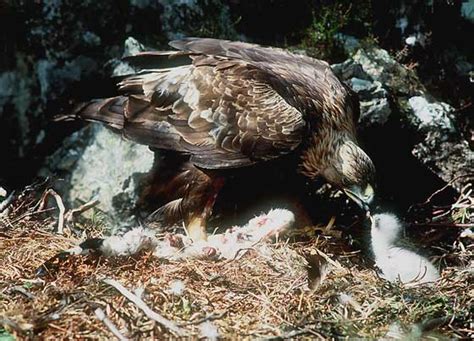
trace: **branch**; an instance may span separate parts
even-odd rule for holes
[[[188,335],[186,330],[177,326],[174,322],[169,320],[157,313],[150,309],[142,299],[135,295],[125,288],[122,284],[117,281],[113,279],[105,279],[104,283],[114,287],[116,289],[124,296],[140,308],[145,314],[149,318],[157,322],[161,325],[169,330],[179,337],[183,337]]]
[[[0,213],[1,213],[6,210],[13,200],[15,196],[15,192],[12,192],[7,198],[0,203]]]
[[[97,317],[100,321],[104,323],[105,326],[109,329],[111,333],[115,336],[121,341],[128,341],[129,339],[123,336],[118,329],[113,323],[105,314],[105,313],[101,308],[97,308],[94,312]]]
[[[61,197],[60,198],[59,194],[52,189],[47,189],[43,194],[37,205],[37,212],[42,210],[46,207],[48,196],[53,196],[56,202],[59,209],[58,225],[57,228],[56,232],[59,234],[63,234],[64,225],[65,207]]]
[[[65,207],[63,203],[62,199],[54,190],[50,189],[47,192],[48,194],[53,196],[56,202],[59,209],[59,214],[57,230],[56,232],[59,234],[63,234],[64,223]]]
[[[69,210],[65,215],[65,219],[67,224],[73,223],[75,215],[81,214],[82,213],[94,207],[98,204],[99,204],[99,200],[95,199],[88,202],[82,205],[77,208]]]

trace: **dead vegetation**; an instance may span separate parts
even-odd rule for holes
[[[389,337],[404,339],[430,335],[441,339],[454,337],[465,338],[473,337],[473,308],[474,303],[472,234],[460,235],[466,227],[472,227],[473,200],[468,188],[454,206],[444,208],[450,218],[445,228],[441,218],[429,230],[439,237],[428,239],[433,251],[442,266],[442,279],[432,287],[408,288],[379,279],[367,255],[351,245],[350,238],[337,229],[337,220],[320,227],[293,231],[266,247],[264,252],[250,251],[239,260],[214,262],[199,260],[167,262],[154,258],[149,252],[125,258],[108,258],[92,256],[73,256],[61,263],[60,267],[44,278],[35,278],[35,269],[58,251],[75,245],[86,235],[90,237],[100,235],[100,227],[88,220],[74,225],[84,233],[81,237],[75,236],[66,226],[64,235],[53,233],[57,225],[57,209],[38,207],[38,198],[42,194],[35,188],[30,188],[17,196],[0,214],[0,330],[0,339],[16,338],[21,339],[59,339],[72,338],[107,339],[114,336],[120,339],[159,339],[184,336],[198,338],[276,338],[309,337],[313,338],[362,337],[374,338]],[[136,298],[133,302],[116,289],[118,282]],[[416,230],[430,236],[426,230]],[[425,243],[424,238],[418,238],[419,243]]]

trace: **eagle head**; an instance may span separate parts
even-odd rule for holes
[[[302,173],[311,178],[322,176],[330,183],[340,189],[361,208],[368,212],[375,195],[375,168],[373,163],[369,156],[347,135],[341,136],[334,136],[327,138],[313,137],[314,142],[302,155]]]

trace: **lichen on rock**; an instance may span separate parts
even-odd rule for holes
[[[409,130],[415,142],[412,146],[412,154],[422,164],[447,183],[454,179],[452,186],[459,191],[472,179],[472,174],[468,174],[474,163],[474,154],[470,148],[468,143],[458,128],[453,114],[454,110],[449,104],[433,99],[414,72],[398,62],[385,50],[375,47],[363,47],[353,53],[349,59],[342,63],[333,65],[333,70],[359,95],[361,110],[360,125],[362,130],[375,126],[382,126],[388,122],[391,116],[392,129]]]
[[[108,129],[98,124],[92,124],[73,134],[64,141],[63,146],[48,159],[40,174],[46,176],[54,174],[57,179],[53,186],[62,192],[68,204],[72,207],[95,199],[99,200],[98,208],[105,213],[106,221],[109,228],[113,230],[134,223],[134,214],[133,210],[138,199],[142,181],[153,166],[154,154],[148,147],[126,140]]]
[[[164,7],[161,15],[162,27],[168,39],[177,39],[191,35],[208,36],[226,38],[231,38],[237,35],[231,20],[228,6],[224,2],[217,0],[159,0],[160,5]]]

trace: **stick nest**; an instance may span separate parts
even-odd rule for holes
[[[471,221],[463,220],[458,229],[450,220],[448,228],[437,220],[435,236],[428,241],[435,258],[442,267],[442,279],[433,286],[409,288],[382,280],[377,276],[369,257],[357,241],[353,242],[348,232],[363,228],[355,226],[348,231],[338,229],[337,223],[295,230],[258,250],[247,252],[242,258],[230,261],[185,260],[178,262],[164,262],[145,252],[131,257],[72,256],[62,263],[58,270],[41,279],[34,277],[35,269],[59,251],[76,245],[86,237],[100,236],[101,230],[95,221],[88,220],[74,225],[83,230],[83,236],[77,237],[66,229],[64,236],[53,233],[57,222],[57,209],[44,209],[38,214],[38,193],[31,189],[20,194],[1,215],[0,232],[0,337],[60,339],[73,338],[110,339],[113,335],[109,327],[95,313],[99,307],[125,339],[169,338],[177,336],[161,324],[149,319],[141,309],[103,280],[114,279],[141,298],[150,308],[183,329],[190,338],[217,337],[204,331],[211,326],[222,338],[363,337],[373,338],[396,337],[403,339],[418,335],[467,338],[473,337],[472,310],[474,303],[473,239],[460,237],[464,227]],[[415,233],[434,236],[418,227]]]

